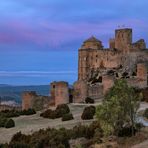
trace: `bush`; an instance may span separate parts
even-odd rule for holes
[[[27,109],[29,110],[24,110],[20,112],[20,115],[31,115],[36,114],[36,111],[33,109]]]
[[[88,96],[85,100],[85,103],[88,103],[93,104],[94,103],[94,99],[93,99],[89,97]]]
[[[72,114],[68,113],[70,114],[64,114],[62,117],[62,121],[66,121],[74,119]]]
[[[5,127],[5,123],[6,123],[8,119],[4,117],[0,117],[0,127]]]
[[[90,107],[85,107],[83,112],[81,116],[81,119],[84,120],[88,120],[93,119],[93,117],[95,114],[95,110],[96,110],[94,106],[88,106]]]
[[[10,119],[5,123],[5,128],[10,128],[15,127],[15,123],[14,120]]]
[[[19,112],[15,110],[4,110],[0,112],[0,115],[6,118],[18,117],[19,116]]]
[[[96,121],[89,125],[81,125],[81,124],[76,126],[71,129],[60,128],[60,129],[49,128],[45,130],[42,129],[30,135],[25,135],[20,132],[16,133],[12,138],[8,146],[6,147],[13,147],[11,148],[18,147],[26,147],[30,146],[30,148],[34,148],[36,147],[40,148],[44,147],[57,148],[68,148],[70,147],[69,142],[70,139],[75,139],[79,138],[84,137],[88,139],[94,138],[97,142],[101,140],[99,139],[102,138],[102,131],[100,127],[100,125],[98,121]]]
[[[61,104],[57,106],[56,110],[57,112],[61,112],[62,116],[64,114],[66,114],[70,112],[70,110],[67,104]]]
[[[56,114],[55,111],[54,111],[50,109],[49,109],[44,112],[40,114],[40,116],[46,118],[55,119],[56,118]]]
[[[100,134],[100,137],[103,137],[103,130],[101,129],[100,122],[98,121],[94,121],[89,125],[89,129],[87,133],[87,137],[85,138],[89,138],[89,139],[95,136],[95,134],[96,128],[99,133],[97,134]]]
[[[45,118],[55,119],[56,118],[60,118],[64,115],[70,113],[70,110],[67,104],[60,104],[62,105],[58,105],[56,109],[57,110],[53,110],[49,109],[39,115]]]
[[[118,131],[118,136],[121,137],[131,137],[134,133],[134,136],[137,130],[134,128],[133,130],[133,134],[132,131],[132,126],[126,126],[128,127],[124,127]]]
[[[144,111],[144,115],[142,115],[148,119],[148,108]]]

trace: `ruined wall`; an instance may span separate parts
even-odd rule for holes
[[[22,107],[23,111],[25,108],[26,110],[30,108],[32,108],[34,99],[37,95],[36,92],[32,91],[30,92],[24,92],[22,95]]]
[[[88,97],[89,97],[95,100],[99,100],[103,98],[103,85],[99,84],[94,84],[96,85],[89,86],[88,89]]]
[[[137,78],[141,79],[142,80],[147,80],[147,67],[145,63],[138,63],[137,66]]]
[[[74,103],[77,103],[84,102],[86,97],[88,96],[88,87],[86,82],[84,81],[79,81],[75,82],[73,86],[74,86]]]
[[[56,106],[60,104],[70,103],[69,102],[69,87],[67,82],[61,81],[59,82],[55,82],[51,83],[51,88],[50,86],[51,90],[51,98],[54,99],[55,105]]]
[[[106,94],[110,88],[114,85],[114,81],[115,81],[114,77],[106,75],[107,76],[103,76],[102,79],[103,90],[103,94]]]
[[[22,95],[22,109],[25,110],[23,109],[28,110],[30,108],[32,108],[36,110],[36,111],[44,109],[49,107],[50,102],[51,104],[52,99],[48,96],[40,96],[35,93],[37,92],[32,91],[30,92],[24,92]]]
[[[110,49],[114,49],[115,47],[115,39],[110,39],[109,42],[109,47]]]
[[[135,50],[146,49],[146,44],[144,40],[145,39],[141,39],[139,40],[131,45],[133,46],[131,47],[133,51]]]

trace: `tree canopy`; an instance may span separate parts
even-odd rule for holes
[[[108,92],[105,96],[105,97],[102,104],[98,106],[96,111],[96,115],[98,119],[101,123],[105,133],[108,134],[115,132],[118,133],[119,131],[120,130],[126,126],[131,126],[132,128],[132,132],[135,127],[136,119],[136,114],[140,104],[141,94],[137,93],[133,87],[130,87],[124,79],[118,79],[120,80],[116,80],[114,85]]]

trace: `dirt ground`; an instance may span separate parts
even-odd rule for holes
[[[83,109],[88,105],[80,104],[72,104],[68,106],[70,106],[70,109],[74,117],[74,120],[62,122],[60,118],[52,120],[53,119],[47,119],[40,117],[40,112],[37,113],[37,114],[29,116],[22,116],[15,118],[13,118],[15,122],[16,126],[13,128],[8,129],[2,128],[0,128],[0,143],[4,143],[9,142],[14,134],[20,131],[25,134],[30,134],[34,132],[34,131],[38,131],[40,129],[45,129],[49,127],[53,127],[58,128],[63,127],[67,128],[71,128],[81,123],[82,124],[88,124],[92,122],[92,120],[85,121],[81,120],[81,116]],[[148,108],[148,103],[141,103],[140,109],[138,110],[143,110],[146,108]],[[97,105],[101,103],[98,103],[94,105]]]
[[[4,143],[9,142],[14,134],[20,131],[25,134],[30,134],[34,132],[34,131],[38,131],[40,129],[45,129],[49,127],[53,127],[58,128],[63,127],[67,128],[71,128],[81,123],[82,124],[88,124],[92,122],[92,120],[85,121],[81,120],[81,115],[83,110],[86,105],[80,104],[72,104],[68,106],[70,106],[70,109],[74,117],[74,120],[66,121],[61,121],[61,118],[52,120],[53,119],[47,119],[40,117],[40,112],[37,113],[37,114],[29,116],[22,116],[15,118],[13,118],[15,122],[15,127],[13,128],[8,129],[4,128],[0,128],[0,143]]]

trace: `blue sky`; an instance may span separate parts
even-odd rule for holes
[[[17,85],[38,84],[48,84],[52,81],[57,80],[65,80],[73,83],[77,78],[77,59],[78,49],[81,45],[83,41],[92,35],[94,35],[102,41],[105,47],[107,47],[109,38],[114,37],[114,30],[120,26],[124,26],[133,28],[134,35],[133,42],[143,37],[148,43],[148,14],[147,10],[148,4],[147,0],[100,0],[72,0],[70,1],[64,0],[2,0],[0,2],[0,83]]]

